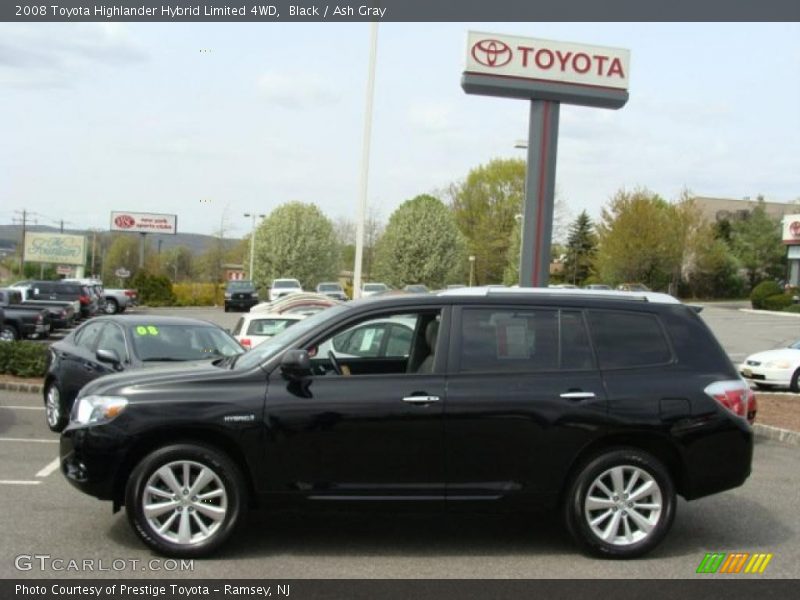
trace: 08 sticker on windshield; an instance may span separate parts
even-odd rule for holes
[[[146,326],[140,325],[135,328],[136,335],[142,336],[151,335],[155,336],[159,334],[158,328],[154,326]]]

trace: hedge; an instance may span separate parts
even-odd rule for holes
[[[784,312],[796,313],[800,313],[800,304],[793,304],[783,309]]]
[[[218,291],[218,286],[213,283],[175,283],[172,287],[176,300],[175,303],[178,306],[212,306],[217,304],[219,298],[223,297],[223,292]]]
[[[791,296],[784,294],[777,294],[766,298],[763,302],[763,307],[765,310],[776,311],[781,311],[792,305],[793,303]]]
[[[0,374],[8,374],[21,377],[43,377],[46,370],[47,347],[38,343],[27,341],[11,341],[7,342],[0,342]]]

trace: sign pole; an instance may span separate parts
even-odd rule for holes
[[[560,107],[559,102],[531,100],[530,107],[528,149],[521,247],[522,247],[519,280],[520,287],[547,287],[549,279],[550,251],[554,206],[556,161]]]
[[[140,232],[140,241],[139,264],[139,269],[143,269],[144,265],[145,246],[146,232]]]

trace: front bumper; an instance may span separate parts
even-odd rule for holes
[[[259,299],[251,297],[249,298],[235,298],[225,299],[225,305],[230,308],[238,308],[244,310],[248,310],[259,303]]]
[[[114,495],[114,484],[116,480],[118,467],[123,464],[127,446],[119,436],[119,432],[113,435],[108,426],[75,427],[71,425],[62,432],[60,440],[60,457],[62,473],[70,484],[85,493],[103,500],[112,500]]]

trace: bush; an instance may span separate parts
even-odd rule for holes
[[[46,370],[47,347],[37,343],[25,341],[0,342],[0,374],[7,374],[22,377],[43,377]]]
[[[800,304],[792,304],[783,309],[783,312],[798,313],[800,313]]]
[[[757,309],[765,309],[764,303],[766,299],[774,296],[783,295],[783,291],[780,286],[775,281],[763,281],[754,288],[751,294],[751,300],[752,308]]]
[[[765,310],[776,311],[782,311],[784,310],[793,304],[791,296],[784,294],[778,294],[767,297],[763,302],[763,307]]]
[[[172,289],[172,282],[167,276],[159,275],[152,275],[144,271],[139,271],[131,281],[131,285],[138,291],[140,303],[151,306],[170,306],[175,304],[176,299]]]

